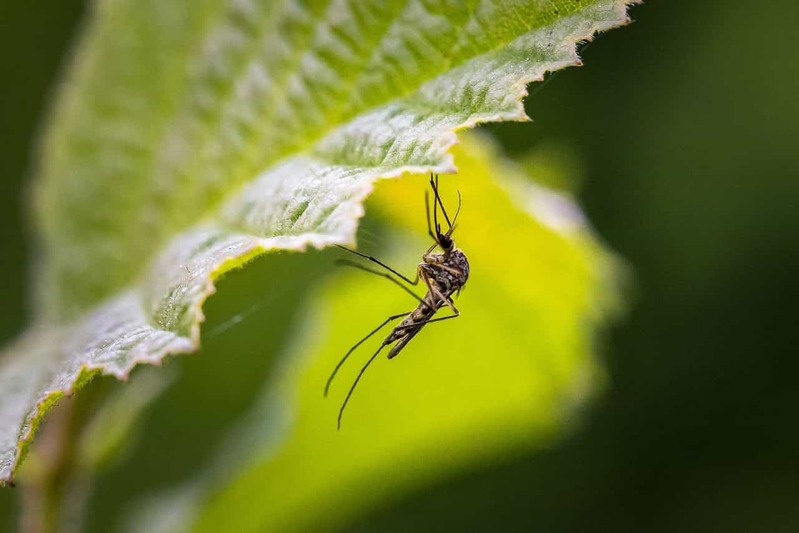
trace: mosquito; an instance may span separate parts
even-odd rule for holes
[[[355,267],[390,280],[418,300],[418,305],[414,310],[390,316],[376,328],[350,348],[333,370],[325,386],[323,395],[327,396],[332,382],[339,370],[348,358],[358,347],[392,321],[405,317],[385,338],[375,353],[368,359],[348,391],[338,415],[336,428],[340,429],[343,413],[356,387],[366,370],[385,347],[394,344],[387,355],[388,359],[395,358],[427,324],[457,318],[460,314],[453,301],[454,296],[459,295],[469,276],[469,263],[464,253],[456,247],[452,237],[461,207],[461,195],[458,191],[458,206],[453,219],[449,217],[439,194],[438,176],[431,174],[430,181],[433,196],[432,221],[428,191],[425,192],[425,204],[428,232],[434,242],[423,255],[413,281],[374,257],[340,246],[344,250],[378,265],[389,272],[377,270],[349,260],[338,260],[339,264]],[[422,280],[428,289],[422,299],[403,283],[399,279],[414,287]],[[445,306],[454,314],[436,318],[432,317]],[[448,229],[443,233],[438,217],[440,209]],[[433,252],[438,247],[442,252]]]

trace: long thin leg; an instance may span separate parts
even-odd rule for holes
[[[441,230],[440,225],[437,220],[437,212],[439,204],[439,197],[437,187],[437,176],[436,179],[436,183],[434,183],[433,178],[433,174],[431,174],[430,184],[433,190],[434,194],[433,219],[436,234],[439,235],[441,234]]]
[[[416,294],[389,274],[375,270],[346,259],[338,259],[335,264],[342,266],[348,266],[362,270],[390,280],[421,303],[427,305],[421,297]]]
[[[449,228],[451,230],[453,226],[446,211],[440,196],[438,188],[438,175],[435,175],[435,182],[433,174],[431,174],[430,184],[434,192],[436,202],[441,209]],[[440,229],[438,229],[438,224],[436,220],[437,231],[440,233]],[[434,206],[434,208],[434,221],[436,213]]]
[[[438,241],[436,236],[433,232],[431,224],[430,212],[428,191],[425,189],[425,204],[428,233],[433,240],[437,244]],[[429,250],[432,251],[432,248]]]
[[[343,413],[358,383],[368,367],[387,344],[383,343],[378,349],[370,358],[362,368],[352,385],[339,411],[337,422],[337,429],[340,430]]]
[[[444,317],[435,318],[431,318],[395,327],[392,333],[399,333],[400,337],[388,355],[389,360],[397,356],[417,333],[418,334],[425,325],[431,323],[456,318],[461,315],[457,312],[456,314]]]
[[[394,330],[401,330],[431,323],[451,319],[457,318],[461,315],[459,314],[450,315],[445,317],[441,317],[424,320],[417,322],[412,323],[404,326],[397,326]]]
[[[431,279],[427,276],[422,276],[430,292],[439,299],[442,303],[446,305],[458,316],[459,312],[454,305],[450,298],[444,296],[438,288],[433,284]]]
[[[340,245],[335,245],[338,247],[348,252],[352,253],[368,260],[377,264],[381,266],[405,281],[411,285],[417,285],[419,280],[418,279],[418,274],[415,280],[411,280],[379,260],[373,257],[359,252],[345,247]]]
[[[457,191],[458,197],[458,206],[454,217],[451,222],[441,199],[438,187],[438,175],[435,175],[435,181],[433,173],[431,175],[430,184],[435,196],[434,211],[434,219],[436,214],[435,210],[438,205],[440,207],[448,225],[448,230],[446,234],[448,237],[452,234],[455,228],[458,216],[460,212],[462,204],[462,200],[460,191]],[[436,220],[437,232],[440,233],[440,229]],[[427,204],[427,197],[426,199],[426,206]]]
[[[324,396],[327,397],[332,381],[341,367],[353,351],[359,347],[363,343],[393,320],[395,320],[401,317],[407,316],[410,312],[405,312],[388,317],[385,321],[367,335],[353,346],[349,350],[339,362],[329,377],[324,389]]]
[[[463,274],[462,270],[447,265],[441,264],[437,264],[438,267],[454,274],[457,276]]]

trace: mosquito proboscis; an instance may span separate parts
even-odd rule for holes
[[[340,430],[343,413],[355,389],[366,370],[385,347],[393,344],[387,356],[389,360],[398,355],[426,324],[457,318],[460,314],[453,301],[454,296],[459,294],[469,277],[469,263],[464,253],[456,247],[452,237],[461,207],[461,197],[458,191],[458,206],[454,216],[451,220],[439,195],[438,176],[431,174],[430,183],[434,198],[432,211],[430,207],[429,194],[425,193],[425,204],[428,232],[434,242],[426,251],[417,267],[415,277],[410,279],[376,258],[342,246],[344,250],[378,265],[382,270],[348,260],[340,260],[339,264],[355,267],[388,279],[416,298],[419,304],[411,311],[392,315],[349,349],[333,370],[325,386],[323,395],[327,396],[332,382],[342,365],[358,347],[392,321],[404,318],[385,338],[377,350],[365,363],[349,390],[342,404],[338,415],[337,426]],[[425,284],[428,292],[421,298],[407,286],[417,286],[420,280]],[[451,315],[434,318],[435,314],[445,306],[452,311]],[[440,209],[448,229],[443,233],[437,216]],[[438,247],[441,252],[433,252]]]

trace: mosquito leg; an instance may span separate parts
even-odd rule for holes
[[[376,258],[345,247],[340,245],[335,245],[338,247],[348,252],[352,253],[368,260],[377,264],[386,269],[400,278],[411,285],[417,285],[419,280],[417,275],[416,279],[412,280],[390,267]]]
[[[426,305],[423,299],[408,288],[400,283],[396,278],[387,273],[372,269],[349,260],[343,259],[338,259],[335,264],[342,266],[348,266],[362,270],[390,280],[421,303]]]
[[[438,264],[437,266],[442,269],[454,274],[454,275],[459,276],[457,275],[462,275],[463,273],[460,269],[443,264]]]
[[[441,317],[424,320],[405,325],[406,326],[397,326],[394,330],[402,330],[414,327],[425,325],[430,323],[442,321],[457,318],[460,316],[460,313],[451,315],[445,317]]]
[[[356,387],[366,370],[387,344],[384,342],[370,358],[362,368],[352,385],[340,409],[337,421],[337,429],[340,430],[343,413]]]
[[[451,309],[456,316],[460,314],[458,309],[454,305],[454,304],[450,298],[446,297],[435,287],[431,287],[431,291],[446,305]]]
[[[431,258],[431,252],[436,248],[434,247],[439,246],[437,240],[434,244],[429,247],[423,255],[423,259],[426,263],[430,263],[432,264],[437,262]]]
[[[459,315],[459,312],[450,298],[444,296],[438,288],[432,283],[431,279],[427,276],[423,276],[423,280],[424,280],[430,292],[431,293],[444,304],[448,306],[452,310],[455,315]]]
[[[339,362],[334,369],[327,381],[324,390],[324,396],[327,397],[332,381],[341,367],[353,351],[390,322],[397,319],[408,315],[411,312],[405,312],[388,317],[385,321],[367,335],[353,346],[349,350]]]
[[[437,239],[435,234],[433,232],[431,222],[429,202],[429,197],[428,192],[429,191],[425,190],[425,204],[428,233],[431,238],[436,244],[432,247],[430,249],[427,253],[429,253],[434,248],[437,243]]]
[[[430,184],[435,196],[435,200],[440,207],[447,223],[449,228],[452,229],[452,223],[445,209],[439,193],[438,186],[438,175],[435,175],[435,181],[434,180],[434,175],[431,174]],[[440,229],[438,229],[438,224],[436,220],[437,231],[440,233]],[[434,220],[435,218],[435,204],[434,206]]]

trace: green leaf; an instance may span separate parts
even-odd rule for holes
[[[624,0],[525,2],[300,2],[120,0],[96,3],[45,137],[33,198],[39,242],[34,326],[0,358],[0,482],[9,482],[41,418],[55,401],[77,390],[97,373],[125,379],[136,364],[159,364],[165,355],[197,350],[203,302],[214,291],[214,279],[266,251],[351,242],[373,180],[409,172],[455,171],[448,149],[455,143],[454,131],[483,122],[526,119],[521,102],[528,84],[552,70],[579,63],[574,44],[626,21]]]
[[[548,443],[570,426],[576,411],[593,392],[601,373],[592,352],[597,325],[615,308],[615,263],[593,238],[579,209],[568,196],[531,183],[519,169],[506,163],[484,142],[469,136],[454,152],[460,175],[441,178],[445,204],[456,205],[455,187],[462,193],[463,205],[454,239],[471,261],[472,275],[456,303],[462,314],[459,319],[430,325],[394,359],[378,358],[365,374],[345,414],[341,432],[336,431],[336,413],[355,376],[390,328],[363,344],[344,365],[327,398],[322,398],[322,388],[332,368],[348,348],[390,315],[413,308],[416,302],[389,282],[356,270],[339,270],[308,303],[293,343],[280,355],[282,363],[236,437],[221,447],[216,462],[209,462],[181,488],[160,491],[148,498],[149,507],[136,506],[130,524],[141,524],[140,515],[148,516],[147,531],[184,531],[194,521],[194,531],[304,531],[337,530],[381,504],[462,471],[498,461]],[[425,176],[380,183],[366,206],[370,222],[382,221],[380,258],[409,273],[429,244],[424,213]],[[291,414],[292,432],[276,446],[275,423],[287,409]],[[170,526],[158,528],[155,516]]]

